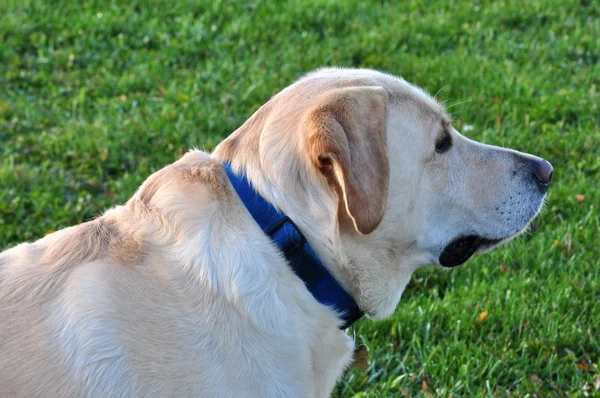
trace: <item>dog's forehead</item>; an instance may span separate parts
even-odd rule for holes
[[[422,89],[399,77],[373,70],[366,69],[322,68],[305,76],[288,88],[294,91],[310,92],[311,95],[322,93],[328,90],[345,87],[380,86],[388,91],[390,102],[400,107],[405,107],[409,106],[415,109],[424,116],[430,117],[445,124],[450,123],[451,119],[447,114],[443,106]]]

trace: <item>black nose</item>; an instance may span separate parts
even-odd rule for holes
[[[533,175],[539,187],[543,192],[547,191],[549,185],[552,179],[553,172],[553,168],[551,164],[547,161],[542,159],[542,160],[536,162]]]

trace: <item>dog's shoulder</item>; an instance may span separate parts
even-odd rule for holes
[[[201,189],[203,194],[216,195],[220,201],[226,197],[229,191],[227,187],[227,176],[221,164],[206,153],[198,150],[192,150],[179,160],[163,168],[152,175],[145,181],[133,197],[131,201],[140,201],[146,205],[159,205],[162,198],[192,190],[197,191]]]
[[[63,271],[71,267],[101,259],[111,263],[133,265],[143,260],[146,238],[155,231],[157,224],[172,226],[169,230],[177,230],[178,224],[191,217],[194,212],[201,217],[200,208],[209,204],[225,206],[231,195],[227,177],[223,167],[206,153],[195,150],[188,153],[178,161],[163,168],[147,178],[127,204],[110,209],[94,220],[60,230],[31,243],[23,243],[0,253],[0,281],[20,268],[27,268],[30,272],[39,267],[41,273]]]
[[[221,163],[206,153],[198,150],[192,150],[177,161],[161,169],[148,177],[124,207],[129,217],[128,223],[156,238],[160,236],[167,237],[177,240],[184,237],[188,239],[203,226],[215,222],[219,219],[218,214],[227,214],[234,204],[232,190],[226,173]]]

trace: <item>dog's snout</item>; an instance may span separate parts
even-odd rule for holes
[[[553,169],[552,165],[547,161],[542,159],[534,162],[534,170],[533,175],[540,189],[545,192],[548,188],[552,179]]]

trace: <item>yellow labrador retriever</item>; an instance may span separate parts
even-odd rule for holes
[[[324,69],[308,75],[276,95],[210,154],[195,150],[149,177],[125,206],[117,206],[95,220],[54,233],[34,243],[24,243],[0,253],[0,397],[327,397],[353,356],[353,342],[343,329],[350,321],[338,296],[346,293],[351,305],[375,320],[392,314],[413,271],[429,263],[450,267],[463,263],[475,253],[489,250],[523,231],[541,208],[552,174],[551,164],[539,158],[511,150],[476,143],[459,134],[437,101],[402,79],[372,70]],[[290,230],[279,237],[262,227],[244,190],[250,186]],[[306,263],[291,257],[281,244],[292,233],[303,238],[297,246]],[[320,273],[315,282],[301,272]]]

